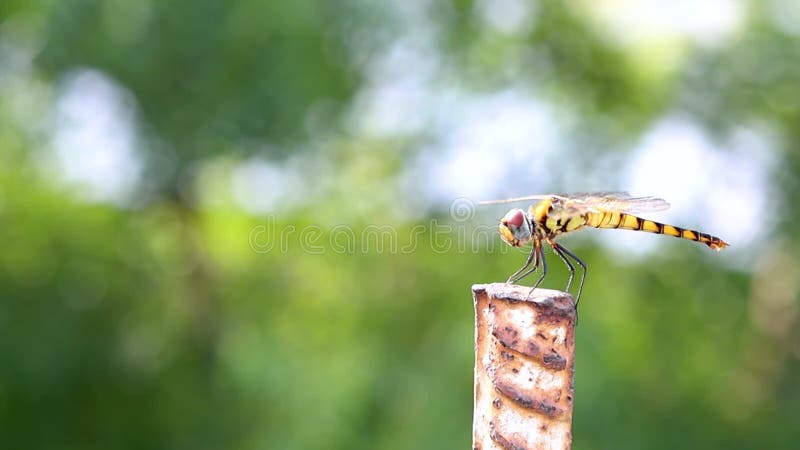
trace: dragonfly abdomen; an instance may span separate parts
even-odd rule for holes
[[[586,224],[593,227],[600,228],[614,228],[648,232],[667,235],[677,237],[702,243],[713,249],[719,250],[729,245],[721,239],[711,235],[694,230],[686,229],[641,218],[626,213],[612,212],[607,212],[603,213],[586,213]]]

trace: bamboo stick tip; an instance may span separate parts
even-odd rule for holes
[[[564,318],[572,318],[574,323],[576,311],[573,297],[569,293],[552,289],[538,288],[531,290],[531,287],[507,283],[491,283],[487,284],[476,284],[472,285],[473,298],[476,300],[481,296],[512,302],[530,302],[538,304],[544,308],[548,309],[553,314],[564,316]]]

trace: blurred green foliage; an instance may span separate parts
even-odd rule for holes
[[[470,284],[504,279],[525,258],[516,252],[437,250],[425,233],[413,252],[303,251],[303,227],[320,226],[320,242],[329,242],[337,222],[359,231],[373,224],[394,224],[403,246],[432,218],[448,224],[447,210],[432,208],[415,221],[396,214],[390,181],[407,166],[426,136],[366,137],[348,127],[348,112],[369,77],[369,62],[405,27],[385,4],[356,0],[331,2],[66,0],[0,2],[0,51],[28,46],[34,54],[28,69],[0,71],[0,347],[0,448],[349,449],[468,448],[471,438],[473,332]],[[435,45],[445,65],[464,75],[459,81],[480,92],[514,81],[538,86],[547,100],[577,109],[585,134],[564,145],[596,143],[575,166],[589,165],[599,151],[633,140],[658,116],[676,107],[719,134],[746,120],[769,124],[778,135],[780,166],[772,176],[773,188],[793,206],[775,213],[776,229],[748,256],[755,264],[742,269],[724,265],[708,250],[684,243],[639,260],[614,257],[585,240],[570,247],[590,265],[577,339],[575,448],[795,448],[800,436],[795,417],[800,406],[800,329],[797,324],[799,231],[800,165],[800,38],[774,27],[760,1],[751,3],[742,33],[721,47],[686,46],[680,69],[658,71],[607,40],[579,2],[539,2],[536,25],[520,37],[492,33],[475,20],[475,2],[455,1],[420,7],[442,28]],[[89,202],[62,185],[57,174],[47,170],[49,122],[36,112],[47,110],[66,75],[84,67],[100,71],[129,91],[137,108],[138,150],[152,196],[128,205]],[[256,156],[279,162],[302,152],[319,154],[325,161],[317,178],[302,182],[334,185],[327,195],[283,207],[274,224],[235,206],[206,165]],[[522,49],[535,49],[516,71],[499,70],[504,58],[519,56]],[[555,262],[546,286],[562,287],[566,276]],[[495,217],[478,215],[475,222],[492,225]],[[769,301],[789,295],[789,305]],[[319,146],[320,135],[335,136]]]

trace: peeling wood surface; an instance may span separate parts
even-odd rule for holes
[[[475,351],[475,398],[473,424],[473,448],[482,450],[499,449],[570,449],[572,442],[571,427],[573,406],[574,336],[575,314],[572,298],[568,293],[545,289],[536,289],[529,297],[530,287],[500,283],[472,286],[476,318]]]

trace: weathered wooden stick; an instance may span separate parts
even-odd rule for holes
[[[473,426],[473,450],[502,449],[570,449],[572,442],[571,426],[573,407],[574,338],[575,314],[572,297],[567,293],[545,289],[537,289],[528,297],[530,287],[499,283],[484,285],[474,285],[472,289],[475,309],[475,396]]]

